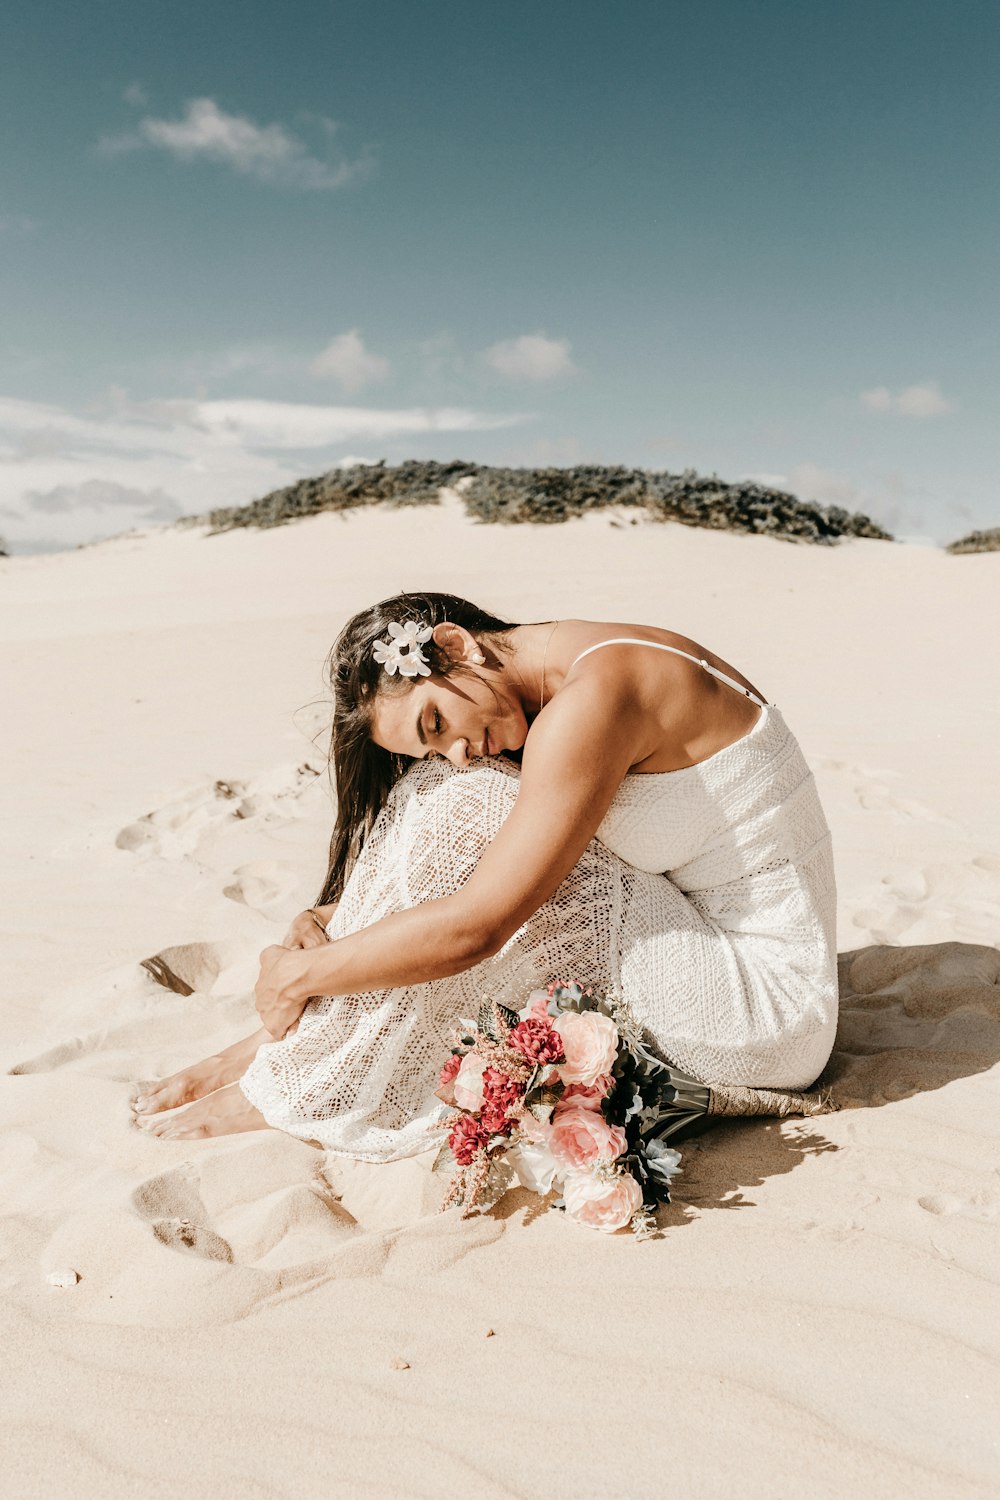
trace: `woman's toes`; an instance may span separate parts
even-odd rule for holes
[[[173,1096],[176,1091],[161,1085],[151,1089],[146,1093],[137,1097],[133,1102],[132,1108],[136,1114],[150,1115],[171,1108],[178,1102]]]

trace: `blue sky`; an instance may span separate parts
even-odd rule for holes
[[[901,535],[946,540],[974,526],[1000,525],[995,442],[1000,389],[997,359],[1000,8],[991,0],[532,0],[288,1],[284,3],[50,3],[5,18],[0,61],[0,529],[15,552],[69,544],[252,497],[348,458],[459,457],[504,464],[601,462],[759,477],[808,497],[868,510]]]

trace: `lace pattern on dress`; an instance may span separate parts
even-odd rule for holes
[[[832,1048],[837,1002],[834,927],[835,891],[829,833],[808,766],[779,713],[772,706],[744,739],[684,773],[627,776],[597,834],[558,891],[490,958],[455,977],[309,1002],[293,1037],[262,1047],[240,1085],[271,1125],[345,1155],[381,1161],[422,1151],[432,1142],[427,1128],[443,1111],[432,1095],[455,1021],[475,1015],[483,994],[517,1005],[531,988],[566,974],[605,990],[619,987],[664,1056],[704,1082],[799,1088],[814,1082]],[[329,930],[335,940],[388,914],[460,890],[515,803],[520,772],[508,761],[493,758],[459,772],[444,761],[416,761],[394,787],[343,893]]]

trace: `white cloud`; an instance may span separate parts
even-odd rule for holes
[[[274,186],[322,192],[342,187],[371,170],[370,155],[356,160],[327,161],[311,154],[303,142],[280,122],[261,126],[245,116],[227,113],[210,97],[189,100],[184,116],[174,120],[143,117],[134,132],[102,139],[98,148],[107,156],[144,148],[162,149],[181,161],[212,161]]]
[[[356,328],[335,336],[312,362],[310,367],[313,374],[321,377],[334,379],[347,394],[353,394],[373,382],[384,378],[391,372],[388,360],[367,351],[359,332]]]
[[[933,497],[923,485],[894,470],[872,472],[859,481],[808,462],[803,462],[790,469],[784,487],[800,498],[867,514],[894,534],[907,533],[900,539],[911,540],[924,525]]]
[[[195,403],[196,412],[191,421],[221,442],[231,442],[257,449],[305,449],[326,447],[359,437],[384,438],[431,432],[483,430],[506,426],[520,419],[488,416],[461,408],[430,409],[417,407],[393,410],[299,404],[247,399],[230,401],[215,400]]]
[[[800,498],[812,500],[824,504],[836,504],[850,509],[863,508],[864,492],[855,482],[810,462],[803,462],[791,468],[787,477],[787,489]]]
[[[489,366],[507,379],[518,381],[541,382],[574,374],[575,369],[570,356],[570,343],[564,339],[550,339],[540,333],[498,342],[485,351],[482,357]]]
[[[880,386],[861,393],[861,401],[867,409],[877,412],[890,412],[918,418],[926,418],[947,413],[955,409],[955,403],[944,397],[937,382],[930,381],[922,385],[913,385],[893,394],[888,387]]]
[[[34,512],[50,514],[85,511],[125,510],[145,517],[151,522],[158,521],[167,522],[182,514],[182,508],[177,500],[160,489],[147,491],[127,487],[109,480],[93,478],[76,485],[59,485],[46,492],[28,490],[24,497],[25,504]]]
[[[122,97],[127,104],[139,108],[146,108],[150,101],[145,89],[137,82],[133,82],[124,89]]]
[[[96,410],[82,414],[53,405],[0,397],[0,499],[5,533],[14,545],[38,541],[40,516],[45,515],[44,537],[68,546],[179,514],[242,503],[342,461],[344,444],[376,445],[389,440],[432,433],[486,431],[523,420],[462,408],[410,408],[388,409],[248,400],[170,400],[134,402],[122,391],[112,391]]]

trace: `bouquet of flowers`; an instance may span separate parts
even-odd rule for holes
[[[670,1200],[669,1182],[679,1168],[679,1155],[664,1139],[703,1112],[707,1090],[652,1055],[620,998],[599,996],[575,982],[557,982],[531,993],[518,1013],[494,1001],[483,1003],[477,1022],[461,1022],[451,1054],[441,1071],[438,1098],[456,1110],[442,1123],[448,1134],[434,1167],[454,1173],[442,1207],[461,1206],[465,1212],[490,1206],[515,1181],[540,1194],[559,1189],[559,1207],[581,1224],[609,1233],[627,1226],[641,1236],[652,1232],[655,1207]]]

